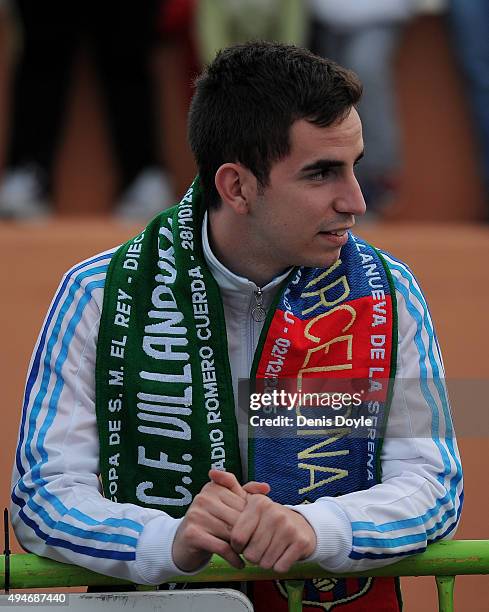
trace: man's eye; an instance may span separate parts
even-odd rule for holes
[[[309,179],[313,181],[321,181],[326,179],[330,177],[333,173],[331,169],[324,169],[326,170],[321,170],[316,172],[313,174],[309,175]]]

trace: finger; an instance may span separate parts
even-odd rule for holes
[[[268,483],[262,482],[251,481],[242,486],[243,490],[250,494],[262,494],[266,495],[270,492],[271,488]]]
[[[277,509],[280,507],[264,496],[250,496],[245,512],[249,512],[253,516],[259,516],[258,523],[242,553],[249,562],[262,565],[263,557],[269,550],[272,546],[274,553],[270,568],[290,542],[290,539],[283,542],[281,526],[280,513],[277,517]],[[243,513],[237,523],[238,527],[243,518]],[[232,531],[231,539],[234,535]]]
[[[252,534],[246,546],[242,552],[243,556],[251,563],[262,566],[263,557],[268,554],[269,548],[274,540],[274,530],[272,526],[266,525],[266,521],[258,521],[257,527]],[[269,567],[272,567],[274,562],[281,556],[277,554],[273,557],[273,561]],[[284,552],[280,549],[280,553]]]
[[[226,518],[222,518],[217,515],[214,515],[206,509],[198,508],[193,510],[191,517],[191,519],[203,532],[208,533],[221,539],[227,542],[230,542],[230,536],[235,520],[226,520]],[[239,513],[234,513],[238,516],[239,516]]]
[[[229,507],[239,512],[243,511],[246,505],[246,498],[236,494],[225,487],[218,485],[212,484],[215,488],[215,494],[213,488],[213,495],[221,500],[225,504]]]
[[[244,501],[239,498],[235,498],[244,503],[236,507],[229,505],[229,500],[223,499],[221,497],[221,492],[215,496],[207,494],[198,500],[198,505],[202,510],[204,512],[218,519],[227,523],[231,528],[235,525],[239,517],[245,506]],[[232,499],[231,503],[235,501]],[[227,497],[224,494],[223,497]]]
[[[240,512],[243,510],[246,504],[246,498],[239,496],[228,489],[211,481],[204,486],[200,494],[196,498],[207,500],[215,499],[226,505],[230,508]]]
[[[293,564],[302,559],[302,551],[300,547],[295,543],[289,545],[279,559],[274,563],[273,568],[274,571],[280,573],[284,573],[289,571]]]
[[[276,533],[270,536],[268,545],[266,549],[262,554],[257,562],[263,569],[271,569],[285,553],[290,544],[290,543],[283,539]],[[243,554],[244,554],[245,558],[249,560],[249,554],[254,555],[253,548],[250,554],[246,548]],[[253,545],[254,536],[249,544],[249,546]]]
[[[242,569],[244,566],[244,562],[228,543],[210,534],[203,534],[201,547],[209,552],[217,554],[227,561],[231,565],[237,569]]]
[[[263,518],[250,543],[251,546],[255,537],[260,537],[262,528],[269,531],[272,535],[268,548],[262,556],[260,563],[261,567],[268,569],[275,566],[280,562],[281,571],[287,571],[290,566],[297,561],[305,558],[312,553],[316,545],[316,536],[310,524],[299,514],[275,504],[271,509],[264,513]]]
[[[212,481],[217,484],[223,486],[242,498],[246,498],[246,494],[236,478],[232,473],[219,470],[211,469],[209,472],[209,476]]]
[[[230,544],[237,553],[241,553],[245,549],[258,525],[260,520],[261,514],[257,512],[254,504],[248,504],[240,515],[231,532]]]
[[[173,544],[172,552],[176,565],[185,570],[191,571],[203,563],[206,558],[213,554],[218,554],[234,567],[241,570],[244,565],[242,559],[234,552],[227,541],[210,532],[210,527],[209,516],[204,517],[204,522],[200,521],[200,512],[193,511],[193,518],[189,519],[188,513],[177,530]],[[220,528],[216,529],[215,523],[212,527],[219,534]]]

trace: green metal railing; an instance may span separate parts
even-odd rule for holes
[[[454,612],[453,589],[456,575],[489,574],[489,540],[444,541],[430,545],[424,553],[409,557],[395,564],[374,570],[341,575],[341,577],[391,576],[435,576],[438,590],[439,612]],[[17,589],[86,586],[95,585],[108,586],[126,584],[128,582],[95,573],[77,566],[63,564],[30,554],[15,554],[9,556],[9,589]],[[207,568],[198,575],[172,578],[169,582],[201,582],[267,580],[276,579],[287,580],[287,590],[289,594],[289,612],[300,612],[302,608],[302,599],[303,579],[310,578],[340,577],[325,571],[317,565],[309,563],[295,564],[288,573],[279,575],[271,571],[250,565],[241,570],[234,569],[216,555]],[[1,556],[0,573],[4,577],[0,588],[5,589],[5,556]]]

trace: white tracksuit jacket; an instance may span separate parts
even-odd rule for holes
[[[94,374],[97,338],[106,272],[114,249],[77,264],[64,276],[47,314],[30,363],[12,481],[12,520],[17,538],[25,549],[46,557],[87,567],[97,572],[145,584],[156,584],[182,572],[173,563],[171,552],[174,536],[181,519],[174,519],[162,511],[113,502],[102,497],[99,477],[99,446],[94,403]],[[309,560],[318,562],[330,571],[355,571],[392,563],[405,555],[424,550],[428,542],[453,536],[460,514],[463,497],[462,473],[444,385],[444,370],[428,308],[415,278],[404,264],[384,253],[395,282],[399,321],[397,380],[416,379],[416,385],[396,385],[382,455],[382,482],[372,488],[335,498],[324,497],[311,504],[293,507],[304,515],[317,533],[317,548]],[[224,303],[234,388],[239,378],[248,378],[262,324],[250,318],[257,285],[231,273],[212,255],[203,224],[204,255],[220,287]],[[270,303],[283,276],[262,287],[266,307]],[[240,448],[244,464],[247,431],[240,431]],[[419,436],[420,422],[429,435]],[[393,427],[406,433],[392,437]]]

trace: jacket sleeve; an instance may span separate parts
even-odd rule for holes
[[[175,532],[180,522],[163,512],[130,504],[115,503],[102,497],[99,476],[99,449],[94,400],[94,377],[96,345],[105,277],[112,250],[77,265],[65,275],[52,302],[33,353],[28,374],[12,480],[12,521],[18,541],[28,551],[63,562],[76,564],[100,573],[144,584],[155,584],[182,573],[173,563],[171,552]]]
[[[392,403],[381,458],[382,482],[372,488],[335,498],[323,497],[312,504],[293,507],[311,523],[317,535],[317,548],[310,560],[316,561],[331,571],[359,571],[395,562],[404,556],[424,551],[428,543],[453,537],[459,520],[463,499],[462,470],[453,427],[445,385],[443,363],[427,305],[416,279],[405,265],[384,254],[393,276],[398,306],[399,328],[397,370]]]

